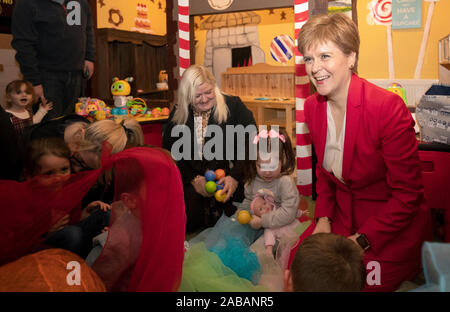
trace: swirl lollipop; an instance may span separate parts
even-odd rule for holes
[[[377,1],[372,1],[372,11],[371,9],[372,16],[376,24],[381,25],[391,25],[392,21],[392,0],[375,0]]]

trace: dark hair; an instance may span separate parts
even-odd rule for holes
[[[40,169],[38,163],[40,158],[45,155],[53,155],[61,158],[65,158],[70,159],[71,155],[70,150],[64,140],[59,138],[50,137],[46,137],[33,140],[28,147],[25,164],[25,170],[24,175],[30,177],[35,176]]]
[[[33,85],[28,81],[24,80],[15,80],[7,84],[5,91],[5,103],[4,107],[7,109],[11,107],[12,106],[11,101],[8,100],[8,96],[14,92],[19,91],[22,85],[26,85],[26,92],[34,97],[35,96],[34,91]],[[31,107],[27,107],[27,109],[31,109]],[[29,104],[32,105],[32,102]]]
[[[318,292],[331,291],[360,291],[364,288],[366,275],[363,263],[363,252],[354,242],[343,236],[331,233],[319,233],[307,237],[300,245],[293,260],[291,267],[291,272],[294,291]]]
[[[284,129],[280,128],[278,132],[280,135],[284,135],[285,140],[284,144],[280,139],[276,139],[279,141],[279,158],[282,163],[281,166],[281,175],[289,175],[293,173],[296,167],[296,159],[289,135],[287,133]],[[250,183],[256,176],[257,172],[256,168],[257,164],[257,160],[252,160],[247,157],[246,161],[244,168],[244,183]],[[259,144],[267,144],[267,152],[271,152],[271,143],[274,138],[268,139],[260,139],[257,144],[256,151],[259,151]],[[271,130],[271,126],[267,126],[267,131]],[[254,144],[251,141],[250,144]]]

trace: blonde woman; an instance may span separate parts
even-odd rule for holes
[[[227,126],[233,126],[242,125],[244,128],[255,123],[253,116],[238,97],[226,95],[221,92],[214,77],[203,65],[193,65],[184,72],[181,80],[178,95],[179,102],[171,114],[163,135],[163,147],[171,152],[173,157],[177,160],[183,182],[187,219],[187,232],[192,232],[202,227],[213,225],[224,211],[226,215],[231,216],[236,209],[231,202],[239,202],[243,200],[243,160],[237,160],[237,157],[225,157],[231,155],[236,156],[239,140],[238,135],[234,135],[234,144],[227,144]],[[206,171],[220,169],[225,170],[225,176],[219,180],[219,184],[223,183],[223,190],[226,194],[226,200],[222,203],[217,201],[209,194],[205,190],[206,181],[204,176]],[[222,152],[213,149],[213,155],[208,155],[206,146],[211,146],[213,138],[218,143],[216,147]],[[179,144],[175,144],[178,140],[184,141],[186,150],[171,149]],[[177,135],[177,125],[187,130],[182,136]],[[214,134],[208,135],[211,131],[218,131],[222,136],[216,138]],[[177,157],[176,152],[182,152],[184,157]]]
[[[144,136],[140,125],[135,119],[126,119],[119,123],[112,120],[105,120],[97,121],[91,124],[84,129],[82,137],[77,150],[72,154],[72,168],[75,172],[87,169],[94,169],[100,167],[100,158],[103,142],[106,141],[112,145],[112,154],[120,152],[128,147],[133,147],[142,146],[144,143]]]

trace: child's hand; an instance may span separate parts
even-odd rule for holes
[[[249,223],[252,228],[256,230],[260,229],[262,226],[262,222],[261,218],[255,215],[253,215],[252,218]]]
[[[106,212],[106,211],[111,209],[111,205],[105,203],[101,201],[94,201],[92,202],[86,206],[85,210],[86,210],[89,212],[93,212],[97,207]]]
[[[105,203],[101,201],[93,201],[85,207],[82,211],[81,220],[83,220],[86,218],[94,211],[98,208],[106,212],[107,210],[111,210],[111,205]]]
[[[41,102],[40,107],[48,112],[49,111],[53,109],[53,102],[47,102],[47,100],[45,99]]]

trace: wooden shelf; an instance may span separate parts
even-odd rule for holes
[[[167,54],[166,52],[167,40],[166,36],[163,36],[126,31],[115,29],[104,28],[100,29],[96,29],[96,47],[97,59],[103,61],[96,63],[93,91],[93,96],[105,100],[111,100],[112,96],[110,92],[110,88],[113,76],[121,79],[128,77],[134,77],[134,81],[131,84],[131,95],[136,97],[160,98],[165,99],[169,98],[169,90],[156,90],[156,84],[159,80],[159,71],[166,70],[167,64]],[[144,90],[140,94],[136,90]]]

